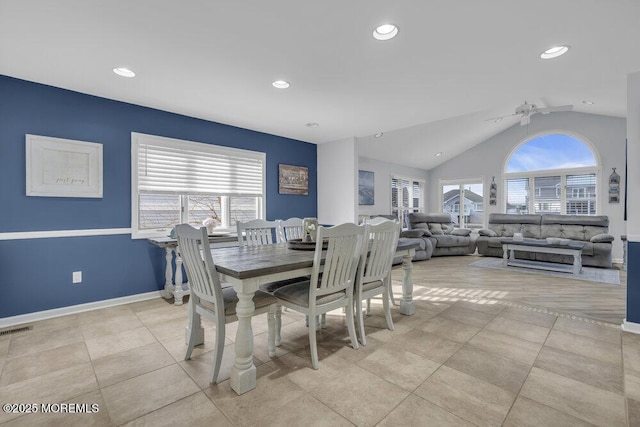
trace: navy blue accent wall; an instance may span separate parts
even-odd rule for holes
[[[131,156],[130,152],[131,132],[136,132],[264,152],[266,156],[266,219],[317,216],[317,191],[316,146],[309,143],[88,95],[0,75],[0,179],[1,184],[0,232],[90,229],[129,228],[131,224]],[[0,287],[4,295],[0,300],[0,317],[15,315],[159,290],[164,286],[163,269],[164,251],[153,247],[145,240],[132,240],[129,235],[0,241]],[[103,144],[103,175],[104,197],[100,199],[31,197],[25,196],[25,133],[99,143]],[[278,195],[278,167],[280,163],[302,166],[309,168],[309,196]],[[71,285],[71,272],[83,270],[83,285]]]
[[[627,306],[626,319],[627,321],[640,324],[640,242],[628,242],[627,255]]]

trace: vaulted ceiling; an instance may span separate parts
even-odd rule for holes
[[[315,143],[357,137],[361,156],[427,169],[519,122],[514,116],[497,123],[485,119],[513,113],[516,106],[526,100],[541,107],[574,104],[574,111],[626,117],[626,75],[640,70],[640,54],[636,46],[640,36],[640,2],[633,0],[538,0],[530,2],[507,0],[422,1],[330,0],[315,2],[296,0],[134,0],[3,0],[0,4],[0,74]],[[394,23],[400,28],[397,38],[379,42],[372,37],[373,28],[384,23]],[[572,47],[565,56],[543,61],[538,55],[547,48],[560,44]],[[112,72],[113,67],[128,67],[136,72],[136,78],[121,78]],[[291,83],[288,89],[275,89],[270,83],[281,78]]]

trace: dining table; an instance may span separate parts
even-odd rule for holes
[[[234,364],[230,373],[230,386],[239,395],[256,388],[256,368],[253,362],[253,333],[251,323],[254,310],[253,296],[260,285],[293,278],[310,275],[312,270],[314,250],[297,250],[289,248],[286,243],[272,245],[214,248],[210,250],[216,267],[222,279],[232,285],[238,296],[237,309],[238,325],[234,344],[235,350]],[[412,259],[418,244],[410,242],[399,242],[395,255],[402,257],[403,280],[402,287],[403,294],[399,309],[402,315],[414,315],[415,305],[412,296],[413,289],[412,272]],[[195,322],[193,327],[198,328],[196,345],[204,343],[204,332],[200,322]]]

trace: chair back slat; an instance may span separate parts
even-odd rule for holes
[[[199,298],[214,304],[218,308],[223,301],[220,281],[212,256],[206,228],[196,229],[187,224],[181,224],[176,226],[176,230],[178,243],[178,250],[183,261],[190,286],[191,292]]]
[[[272,244],[274,243],[274,234],[277,240],[278,231],[278,221],[269,221],[258,219],[245,222],[236,221],[238,242],[240,246],[258,246]]]
[[[318,232],[311,279],[311,284],[316,282],[317,286],[311,286],[310,296],[311,300],[318,296],[337,292],[344,289],[348,292],[352,292],[356,277],[358,263],[361,257],[364,244],[367,227],[348,223],[329,228],[319,227]],[[324,259],[324,264],[322,264],[322,249],[323,241],[329,241]]]
[[[278,242],[281,243],[287,242],[291,240],[304,238],[303,221],[301,218],[294,217],[286,220],[280,220],[279,222]]]
[[[388,275],[391,269],[393,259],[396,249],[400,232],[400,224],[392,221],[385,221],[377,224],[369,226],[369,238],[370,248],[368,252],[363,252],[363,257],[360,264],[361,283],[369,283],[378,280],[384,280]]]

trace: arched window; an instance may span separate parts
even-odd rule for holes
[[[588,144],[575,137],[565,134],[545,134],[530,138],[516,148],[506,162],[505,166],[506,212],[515,214],[544,213],[595,215],[597,211],[598,163],[596,156]]]

